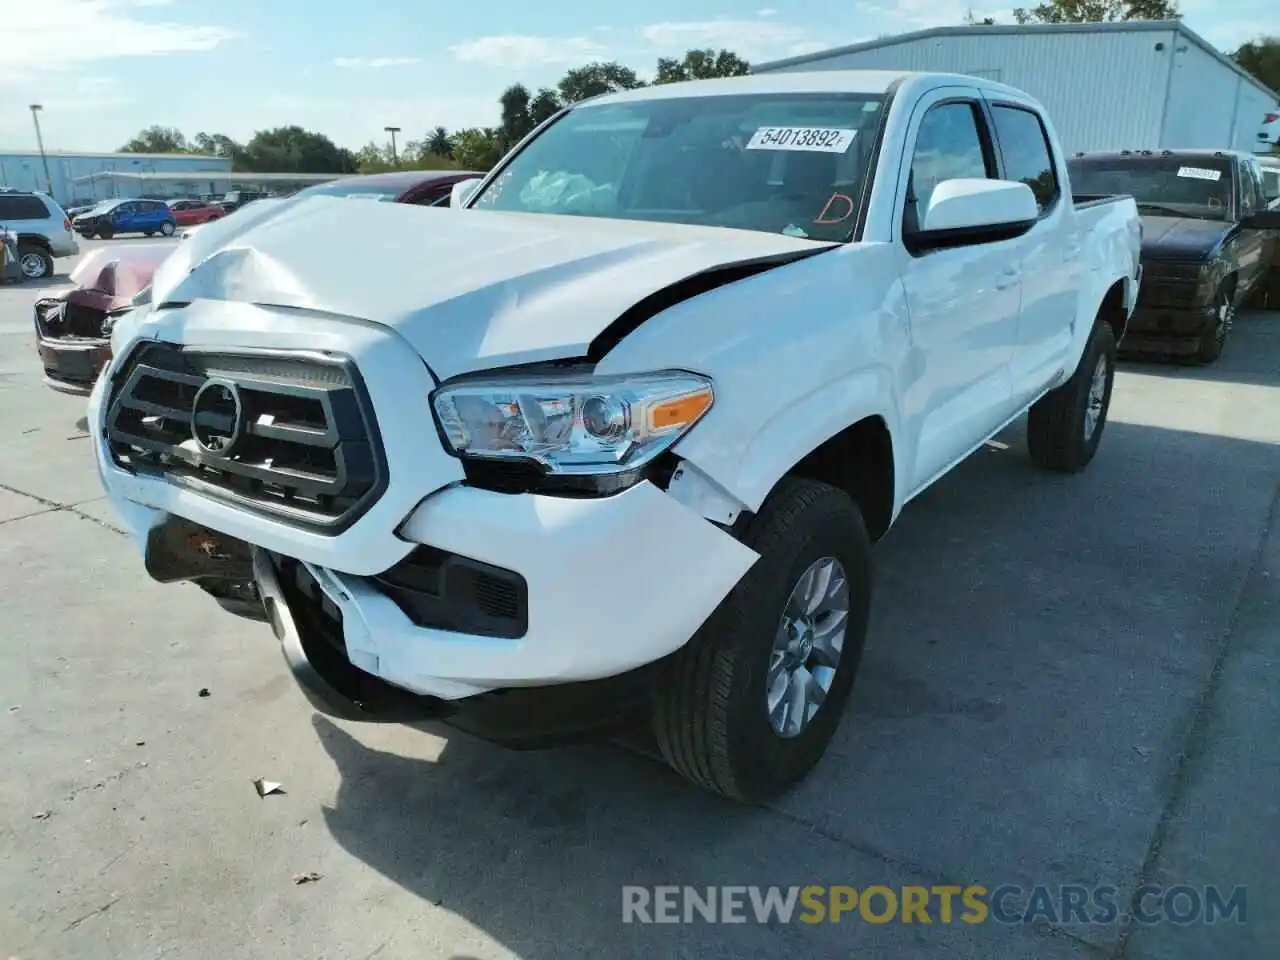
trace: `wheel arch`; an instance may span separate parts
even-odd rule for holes
[[[52,255],[52,245],[48,238],[41,234],[18,232],[18,244],[26,244],[39,247]]]

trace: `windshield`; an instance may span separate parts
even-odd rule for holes
[[[391,187],[384,185],[343,185],[339,183],[333,183],[310,187],[300,192],[305,195],[322,195],[373,200],[378,201],[391,202],[403,192],[404,187]]]
[[[1074,159],[1068,162],[1073,194],[1094,196],[1126,194],[1134,197],[1142,213],[1223,221],[1231,214],[1233,187],[1232,165],[1228,159],[1205,157],[1171,157]]]
[[[881,96],[833,94],[776,94],[668,99],[578,107],[556,122],[520,152],[471,206],[476,209],[585,216],[740,228],[825,240],[844,240],[851,234],[883,103]]]
[[[115,200],[102,201],[84,211],[85,214],[102,214],[115,207],[120,202]]]

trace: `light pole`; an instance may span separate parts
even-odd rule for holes
[[[45,176],[47,191],[51,197],[53,194],[52,184],[45,152],[38,118],[38,114],[43,108],[41,104],[31,104],[30,106],[43,168]]]
[[[396,133],[400,132],[401,128],[397,126],[388,126],[383,129],[391,134],[392,161],[392,166],[398,166],[398,159],[396,147]]]

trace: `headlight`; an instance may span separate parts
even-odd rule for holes
[[[672,371],[621,377],[512,375],[477,378],[446,385],[432,394],[432,406],[445,441],[454,454],[470,462],[522,462],[534,466],[549,479],[596,478],[606,482],[592,488],[601,493],[633,483],[641,469],[683,436],[711,408],[714,398],[711,380],[696,374]],[[551,486],[584,488],[582,484],[552,482]]]

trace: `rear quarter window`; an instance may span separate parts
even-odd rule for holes
[[[48,219],[51,215],[42,200],[38,197],[29,195],[21,196],[8,196],[0,195],[0,222],[28,221]]]

